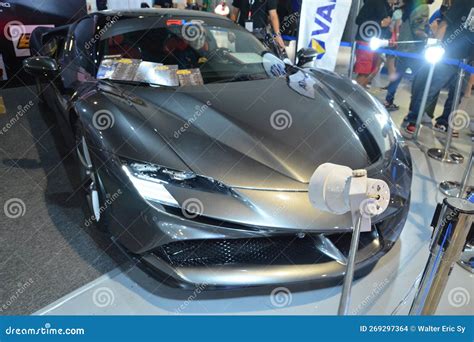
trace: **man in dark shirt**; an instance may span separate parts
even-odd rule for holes
[[[281,37],[280,26],[277,10],[278,0],[234,0],[232,6],[234,7],[231,15],[231,19],[255,34],[261,39],[265,37],[260,36],[265,34],[265,30],[268,23],[268,18],[270,18],[270,22],[275,35],[275,41],[281,49],[286,48]]]
[[[460,60],[474,58],[474,30],[469,26],[474,6],[472,0],[454,0],[452,5],[446,13],[444,18],[440,24],[436,36],[443,44],[446,51],[445,57]],[[445,103],[443,114],[437,118],[435,128],[440,131],[446,132],[448,128],[449,118],[453,104],[455,86],[458,67],[454,65],[450,65],[440,62],[436,68],[428,95],[427,108],[437,100],[437,96],[441,89],[448,87],[450,90],[448,98]],[[408,137],[415,132],[416,128],[415,124],[422,100],[423,90],[426,80],[428,65],[426,65],[424,71],[415,78],[412,89],[412,96],[409,113],[404,120],[403,129]]]

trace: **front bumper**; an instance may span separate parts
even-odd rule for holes
[[[233,287],[297,283],[313,281],[330,284],[340,281],[345,271],[345,264],[351,237],[351,226],[345,224],[336,229],[316,229],[302,234],[303,230],[283,228],[277,225],[269,226],[250,225],[241,222],[217,220],[211,217],[201,217],[191,220],[184,217],[179,209],[159,210],[153,208],[140,198],[125,178],[109,173],[101,175],[108,193],[127,187],[122,196],[112,203],[113,218],[116,222],[111,224],[110,230],[120,244],[132,253],[140,255],[146,266],[174,280],[170,282],[184,287],[205,284],[211,287]],[[401,148],[383,161],[385,165],[379,165],[368,175],[388,181],[392,192],[392,202],[384,217],[375,223],[372,233],[362,233],[356,263],[356,276],[366,273],[393,245],[400,235],[408,213],[411,181],[411,165],[406,151]],[[278,210],[266,214],[290,216],[287,211],[282,212]],[[107,170],[119,170],[118,165],[108,165]],[[287,225],[289,221],[287,216],[286,221],[280,221]]]
[[[220,239],[216,240],[195,240],[186,242],[173,242],[159,247],[153,251],[144,255],[142,260],[150,267],[156,269],[175,280],[182,287],[199,284],[205,284],[210,287],[240,287],[309,282],[316,282],[330,285],[341,281],[345,271],[345,260],[321,251],[321,243],[317,235],[307,235],[303,237],[291,235],[277,237],[241,239],[237,240]],[[408,205],[394,215],[377,225],[372,232],[362,233],[356,260],[356,276],[365,274],[393,245],[403,228],[408,211]],[[345,232],[326,236],[343,255],[347,257],[351,232]],[[385,239],[379,232],[387,232]],[[259,244],[266,246],[261,248],[255,248]]]

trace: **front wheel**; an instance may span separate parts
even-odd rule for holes
[[[86,211],[85,227],[92,226],[102,231],[107,231],[110,220],[110,209],[105,202],[106,197],[104,188],[97,170],[94,166],[91,156],[91,150],[90,150],[84,135],[82,127],[79,122],[75,124],[76,155],[79,166],[80,186],[85,198]]]

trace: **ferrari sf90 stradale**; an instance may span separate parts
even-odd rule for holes
[[[120,245],[137,256],[150,268],[182,285],[203,284],[220,287],[335,281],[342,277],[351,235],[351,214],[336,216],[311,208],[307,193],[309,179],[318,166],[327,162],[368,170],[369,177],[383,179],[391,186],[390,207],[381,215],[373,218],[373,230],[361,235],[356,267],[358,274],[366,272],[394,245],[404,225],[409,207],[412,162],[398,132],[381,104],[351,80],[327,71],[302,67],[283,62],[249,32],[223,17],[201,12],[172,10],[144,10],[125,12],[106,11],[92,14],[69,26],[37,29],[32,36],[32,50],[37,54],[25,61],[24,66],[38,81],[42,98],[57,116],[66,140],[76,151],[86,198],[96,225],[109,231]],[[301,63],[312,53],[304,48],[299,55]]]

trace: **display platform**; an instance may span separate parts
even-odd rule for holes
[[[272,292],[276,288],[256,289],[248,289],[236,291],[187,291],[170,288],[157,282],[130,261],[122,266],[64,297],[36,313],[42,315],[83,315],[87,314],[102,315],[126,314],[139,315],[191,314],[268,315],[336,315],[341,290],[340,286],[322,289],[300,291],[296,292],[281,290],[279,302]],[[428,254],[428,247],[431,231],[428,227],[437,201],[441,201],[443,197],[437,189],[438,182],[445,179],[459,179],[463,171],[462,166],[446,166],[427,158],[417,147],[410,147],[414,162],[411,211],[400,239],[392,250],[384,256],[369,275],[355,282],[352,292],[352,304],[349,313],[363,315],[374,315],[407,314],[415,292],[411,286],[424,268]],[[473,275],[456,265],[450,277],[447,287],[437,311],[441,315],[469,315],[473,313],[474,304],[470,298],[474,298]],[[431,130],[423,130],[421,142],[431,146],[438,143]],[[465,153],[470,144],[460,140],[455,146]]]

